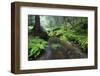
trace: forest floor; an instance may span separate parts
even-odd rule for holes
[[[49,43],[47,48],[45,48],[43,53],[36,59],[39,60],[44,60],[57,59],[76,59],[83,58],[87,58],[87,55],[84,53],[82,51],[79,47],[75,46],[74,47],[75,43],[74,45],[70,42],[69,41],[61,43],[60,42],[59,40],[51,40],[47,42]],[[58,44],[58,47],[55,48],[51,46],[55,44]]]

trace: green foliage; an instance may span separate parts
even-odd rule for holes
[[[88,22],[87,18],[83,18],[85,17],[77,19],[76,19],[72,27],[72,31],[73,30],[78,33],[81,34],[87,34],[88,28],[87,24],[88,26]]]
[[[78,44],[80,48],[84,49],[86,51],[88,44],[87,34],[82,32],[82,31],[80,35],[79,31],[77,32],[77,30],[71,28],[70,30],[68,27],[70,26],[64,25],[50,31],[49,31],[49,33],[48,33],[50,37],[56,37],[59,38],[60,40],[63,40],[63,41],[72,41],[74,44]],[[82,26],[80,26],[80,30]],[[53,46],[56,47],[56,45]],[[81,34],[83,34],[81,35]],[[78,26],[79,27],[79,26]]]
[[[49,27],[48,31],[50,31],[48,33],[50,37],[56,37],[66,32],[65,27],[66,26],[59,26],[59,27],[51,29]]]
[[[79,45],[77,46],[86,51],[87,51],[88,45],[88,39],[87,35],[88,31],[88,18],[84,17],[72,17],[56,16],[40,16],[41,29],[44,31],[48,33],[49,37],[49,42],[54,43],[50,46],[54,49],[55,49],[61,46],[61,44],[56,43],[57,41],[57,39],[54,38],[58,38],[58,42],[59,41],[63,42],[67,42],[68,41],[73,43],[71,44]],[[28,42],[28,52],[29,56],[28,54],[30,61],[32,58],[33,57],[37,58],[43,50],[47,45],[48,42],[43,40],[44,39],[41,39],[38,37],[29,36],[28,39],[29,37]],[[35,16],[29,15],[28,20],[28,34],[29,32],[31,36],[32,33],[32,28],[34,27],[35,21]],[[51,38],[51,42],[50,40]]]
[[[85,50],[85,53],[88,45],[88,41],[87,36],[83,35],[85,36],[75,35],[71,35],[73,36],[69,37],[69,41],[73,41],[73,43],[78,44],[80,47],[81,48]]]
[[[30,36],[28,40],[28,52],[29,56],[28,54],[30,60],[31,58],[32,60],[33,55],[36,59],[37,56],[39,56],[42,50],[45,49],[46,45],[47,47],[47,42],[42,39],[41,39],[38,37],[32,37]]]
[[[76,40],[78,44],[79,44],[82,49],[86,50],[88,45],[88,41],[87,36],[77,36]]]

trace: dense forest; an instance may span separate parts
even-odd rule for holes
[[[59,59],[72,59],[83,58],[87,58],[88,52],[88,18],[86,17],[79,17],[63,16],[50,16],[34,15],[28,15],[28,59],[29,61],[34,60],[42,60]]]

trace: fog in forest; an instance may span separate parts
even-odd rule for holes
[[[86,17],[81,17],[65,16],[51,16],[35,15],[28,15],[28,60],[43,60],[60,59],[74,59],[83,58],[87,58],[88,52],[88,18]]]

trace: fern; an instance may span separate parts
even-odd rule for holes
[[[45,49],[46,45],[47,47],[47,42],[42,39],[41,39],[38,37],[32,37],[30,36],[28,40],[28,56],[30,61],[32,58],[32,57],[37,58],[40,54],[43,49]]]
[[[51,38],[54,37],[52,38],[56,37],[63,41],[72,41],[76,44],[78,44],[80,48],[85,49],[87,49],[88,43],[87,35],[86,34],[82,34],[82,37],[79,32],[76,32],[76,30],[73,30],[69,29],[66,25],[62,25],[64,26],[61,26],[57,28],[50,31],[48,32],[50,33],[48,33]],[[55,44],[54,47],[56,47]]]

